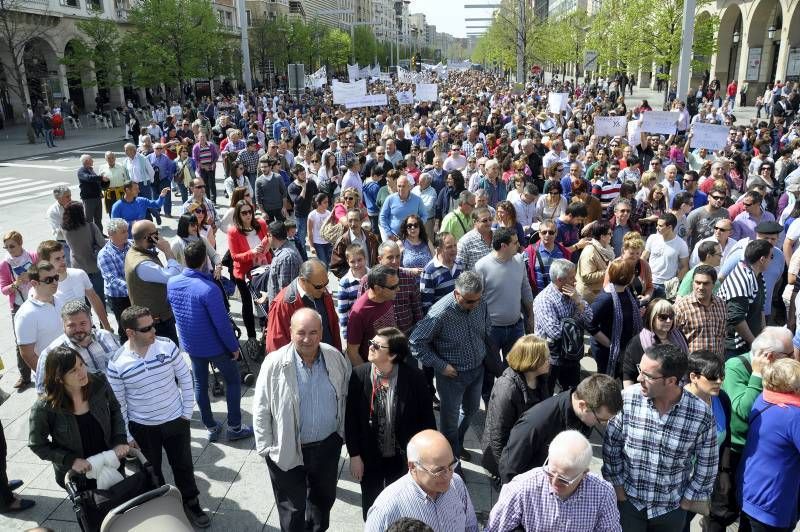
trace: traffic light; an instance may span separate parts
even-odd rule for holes
[[[417,56],[415,53],[413,56],[412,54],[411,65],[411,69],[414,71],[418,70],[417,69]]]

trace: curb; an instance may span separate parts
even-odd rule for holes
[[[111,143],[124,140],[124,136],[117,139],[115,138],[107,139],[102,142],[78,146],[61,149],[54,151],[49,151],[41,154],[31,155],[16,156],[4,159],[0,159],[0,163],[28,159],[32,157],[37,157],[46,153],[48,155],[56,155],[78,150],[86,149],[100,146],[104,146]]]

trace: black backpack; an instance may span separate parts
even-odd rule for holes
[[[561,331],[561,335],[559,339],[547,342],[549,343],[551,357],[565,361],[572,362],[578,362],[585,356],[584,339],[584,330],[581,324],[575,318],[567,318],[562,320]]]

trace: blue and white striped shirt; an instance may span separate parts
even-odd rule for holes
[[[413,518],[424,522],[436,532],[449,532],[454,531],[477,532],[478,526],[475,511],[465,484],[459,475],[454,473],[448,490],[438,496],[435,500],[430,498],[417,484],[409,472],[407,474],[388,486],[382,491],[369,511],[365,525],[365,532],[382,532],[388,529],[391,524],[403,517]]]
[[[108,365],[107,374],[109,382],[120,405],[127,430],[129,421],[148,426],[154,426],[183,417],[190,419],[194,408],[193,382],[191,373],[177,346],[169,338],[157,337],[143,358],[130,349],[130,342],[125,343]],[[129,431],[128,438],[132,439]]]
[[[420,276],[420,290],[423,313],[427,313],[428,309],[437,301],[454,290],[456,280],[463,270],[463,264],[461,260],[456,259],[452,268],[448,268],[441,263],[437,256],[426,264]]]
[[[343,340],[343,345],[346,345],[346,333],[350,310],[358,297],[360,281],[363,276],[354,276],[351,269],[339,280],[339,289],[337,295],[337,300],[336,311],[338,316],[341,335]]]
[[[330,380],[324,358],[321,351],[310,368],[305,365],[296,350],[292,348],[297,378],[299,402],[299,436],[301,445],[322,441],[338,429],[338,417],[337,413],[338,403],[336,393]]]

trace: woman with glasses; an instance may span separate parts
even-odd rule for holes
[[[401,256],[401,266],[405,268],[421,270],[433,257],[435,250],[433,244],[429,239],[423,222],[419,216],[413,214],[406,217],[401,223],[399,245]]]
[[[675,314],[672,303],[665,299],[658,298],[651,301],[644,316],[643,327],[639,334],[632,337],[624,352],[622,371],[623,386],[626,388],[636,383],[639,375],[638,366],[646,349],[653,345],[667,343],[675,346],[685,353],[689,352],[688,345],[684,336],[675,326]]]
[[[340,223],[346,226],[347,220],[347,213],[350,209],[357,208],[361,208],[361,194],[359,190],[354,187],[349,187],[344,189],[334,206],[332,213],[332,223]],[[367,218],[366,211],[364,210],[363,218]]]
[[[8,299],[12,322],[12,332],[14,317],[16,313],[27,298],[31,287],[27,270],[38,261],[36,253],[28,251],[23,248],[23,237],[18,231],[9,231],[3,235],[3,246],[8,255],[0,264],[0,290]],[[20,375],[13,387],[21,391],[31,385],[31,370],[22,358],[15,338],[17,365]]]
[[[235,161],[231,163],[230,174],[224,181],[224,186],[227,197],[231,197],[235,188],[244,187],[252,194],[253,192],[250,182],[245,172],[246,170],[244,163]]]
[[[221,219],[219,228],[223,233],[227,233],[233,225],[233,216],[235,211],[235,207],[238,202],[242,200],[246,200],[254,208],[253,196],[252,192],[245,187],[238,187],[234,188],[230,196],[230,202],[229,207]]]
[[[362,498],[362,514],[365,521],[369,509],[381,491],[408,471],[408,458],[405,453],[408,443],[413,436],[423,430],[436,428],[430,393],[423,373],[411,364],[411,350],[407,339],[400,330],[392,327],[378,329],[374,337],[369,341],[368,362],[355,368],[350,378],[345,418],[345,438],[350,460],[350,470],[354,479],[361,484]]]
[[[268,229],[266,223],[260,219],[254,218],[254,208],[251,203],[243,199],[235,204],[233,218],[234,226],[230,228],[227,234],[229,248],[233,262],[233,273],[234,281],[240,294],[242,305],[242,318],[250,340],[256,340],[256,332],[251,293],[247,283],[251,270],[258,266],[270,264],[272,258],[268,240]]]
[[[196,167],[194,159],[190,157],[189,148],[186,146],[181,146],[177,148],[176,171],[174,181],[177,183],[182,203],[186,203],[188,199],[188,190],[195,175]]]
[[[611,247],[612,231],[609,223],[605,220],[598,220],[591,225],[591,241],[582,251],[577,266],[576,281],[576,289],[585,300],[591,304],[601,291],[606,269],[611,261],[615,258],[613,247]]]
[[[194,241],[202,240],[206,247],[206,251],[208,258],[206,265],[206,270],[209,274],[218,265],[220,265],[220,259],[213,246],[208,242],[207,238],[199,234],[198,220],[196,214],[184,214],[179,218],[176,233],[176,238],[172,241],[171,248],[175,256],[175,260],[183,266],[186,267],[184,252],[185,246]]]
[[[536,209],[539,214],[541,219],[557,219],[565,212],[567,205],[567,200],[562,196],[563,190],[562,186],[560,182],[550,182],[546,193],[542,194],[537,201]]]
[[[699,350],[688,355],[687,383],[683,389],[704,401],[712,413],[715,423],[716,442],[719,452],[719,462],[717,478],[711,496],[710,515],[703,518],[703,530],[723,530],[734,521],[737,514],[726,510],[730,508],[736,508],[735,490],[733,488],[736,472],[731,470],[730,454],[731,436],[730,426],[731,414],[731,400],[721,388],[725,374],[724,360],[719,356],[709,351]],[[688,513],[684,532],[689,532],[694,513]]]
[[[666,188],[662,184],[658,183],[653,185],[647,198],[637,204],[635,219],[636,219],[641,229],[641,235],[645,238],[656,233],[656,225],[659,217],[668,210],[667,201],[668,197]]]
[[[512,428],[525,411],[548,397],[547,377],[550,368],[549,359],[549,350],[546,339],[530,334],[516,341],[506,358],[508,366],[494,384],[486,411],[486,416],[481,447],[483,454],[481,465],[495,478],[499,477],[499,464],[502,451],[506,446]]]

